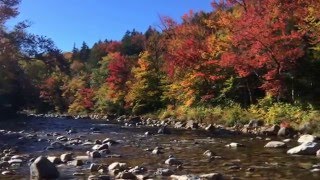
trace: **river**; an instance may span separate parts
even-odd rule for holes
[[[59,165],[58,168],[62,179],[87,179],[91,173],[88,169],[90,163],[109,164],[113,162],[126,162],[130,167],[140,166],[145,167],[150,177],[156,179],[168,179],[168,177],[155,176],[154,174],[158,168],[168,168],[173,170],[175,175],[181,175],[192,174],[196,175],[215,172],[220,173],[227,179],[255,179],[259,180],[266,179],[320,179],[320,172],[310,172],[312,166],[320,162],[315,156],[294,156],[286,154],[286,150],[297,145],[296,139],[286,145],[289,147],[285,149],[268,149],[263,146],[269,141],[264,137],[221,134],[210,133],[199,130],[186,130],[170,129],[171,134],[157,134],[157,127],[127,127],[120,124],[103,121],[96,121],[83,119],[77,120],[62,118],[29,118],[16,121],[2,121],[0,124],[1,133],[0,138],[0,147],[2,151],[7,148],[14,147],[18,150],[14,155],[25,155],[27,160],[18,167],[11,167],[16,175],[0,175],[0,179],[30,179],[29,170],[29,159],[42,155],[47,156],[59,156],[63,153],[68,152],[72,152],[77,156],[85,156],[87,150],[90,150],[92,146],[75,145],[71,146],[72,150],[55,149],[51,150],[45,150],[56,138],[54,134],[60,134],[70,138],[78,138],[82,141],[94,141],[98,139],[102,140],[106,138],[110,138],[119,142],[119,144],[110,147],[111,154],[120,156],[111,156],[103,158],[91,159],[86,159],[84,165],[79,167],[67,165]],[[164,162],[171,154],[184,164],[180,168],[168,166]],[[229,148],[224,146],[231,142],[237,142],[245,145],[245,147]],[[155,155],[145,149],[153,149],[156,147],[162,148],[162,154]],[[210,150],[215,153],[216,158],[209,158],[203,155],[206,150]],[[82,177],[77,177],[73,176],[73,172],[81,172],[86,174]],[[68,134],[66,130],[71,128],[75,130],[72,134]],[[101,133],[93,133],[94,126]],[[154,135],[144,135],[147,131]],[[276,137],[271,137],[272,140],[280,140]],[[4,153],[0,155],[3,157]]]

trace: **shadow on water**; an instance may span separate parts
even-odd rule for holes
[[[211,134],[201,131],[177,130],[172,130],[171,135],[156,135],[157,129],[149,127],[124,127],[118,124],[108,124],[102,121],[84,120],[76,120],[53,118],[35,118],[33,119],[22,119],[14,121],[5,121],[0,122],[0,129],[12,132],[0,135],[1,150],[10,147],[17,147],[19,154],[31,155],[29,158],[36,157],[40,155],[59,155],[66,152],[72,152],[77,156],[85,156],[87,150],[90,150],[91,146],[88,147],[80,145],[73,146],[73,150],[44,150],[57,137],[47,136],[53,133],[58,133],[66,136],[70,138],[75,138],[79,137],[83,140],[92,140],[110,138],[119,141],[120,145],[110,146],[111,154],[121,155],[121,157],[116,156],[96,159],[86,159],[85,165],[78,167],[63,165],[58,166],[61,175],[61,179],[86,179],[91,174],[88,169],[91,162],[105,164],[109,164],[116,161],[125,162],[131,167],[138,166],[142,166],[148,169],[149,174],[154,174],[158,168],[170,168],[175,171],[175,174],[200,174],[218,172],[228,177],[237,177],[245,179],[320,179],[320,174],[310,172],[311,166],[319,162],[318,158],[311,156],[290,156],[286,154],[286,149],[267,149],[263,147],[268,141],[263,138],[240,136],[224,136]],[[0,179],[29,179],[29,167],[27,163],[23,163],[21,167],[17,169],[15,176],[0,176]],[[183,162],[183,168],[178,170],[174,167],[168,167],[164,162],[171,154]],[[246,145],[246,147],[234,148],[228,148],[224,146],[231,142],[237,142]],[[156,147],[161,147],[163,154],[156,155],[144,150],[148,148],[152,149]],[[207,150],[211,150],[216,155],[222,158],[208,158],[202,154]],[[71,174],[75,172],[82,172],[88,175],[84,177],[75,177]],[[99,128],[101,132],[95,134],[89,129],[94,127]],[[71,128],[77,131],[77,133],[71,134],[67,134],[67,130]],[[295,146],[296,142],[288,143],[289,148]],[[156,134],[148,136],[144,135],[146,131]],[[19,141],[23,137],[29,137]]]

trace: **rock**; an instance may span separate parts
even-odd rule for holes
[[[261,120],[250,120],[250,121],[247,125],[249,126],[247,127],[253,128],[257,128],[263,126],[264,122]]]
[[[50,161],[50,162],[54,164],[58,164],[62,163],[61,159],[57,157],[53,156],[50,156],[46,158]]]
[[[317,137],[312,135],[306,134],[301,136],[300,136],[298,140],[298,143],[315,142],[317,139]]]
[[[102,149],[104,150],[100,150],[99,153],[102,155],[100,156],[104,155],[109,154],[111,153],[109,149]]]
[[[289,127],[281,127],[278,132],[277,135],[283,137],[292,137],[294,134],[294,132],[293,128]]]
[[[187,121],[185,128],[188,129],[197,129],[199,127],[198,123],[197,123],[192,120],[188,120],[190,121]]]
[[[158,129],[158,134],[171,134],[170,130],[165,126],[163,126]]]
[[[174,172],[172,170],[168,169],[158,168],[156,172],[157,175],[166,176],[171,176]]]
[[[166,160],[165,163],[166,164],[171,166],[172,165],[180,165],[183,163],[181,162],[175,158],[170,158]]]
[[[320,149],[316,152],[316,156],[319,157],[320,157]]]
[[[108,149],[109,148],[108,144],[104,144],[100,145],[96,145],[92,147],[92,150],[99,150]]]
[[[110,164],[108,167],[108,169],[109,171],[118,169],[118,170],[122,171],[126,169],[127,168],[127,164],[125,163],[113,162],[115,163]]]
[[[300,145],[290,149],[286,152],[289,154],[293,154],[306,155],[316,155],[317,152],[320,148],[320,144],[313,142],[307,142],[305,143],[304,143]]]
[[[89,152],[89,156],[92,158],[101,158],[101,155],[99,151],[91,151],[93,152]]]
[[[136,177],[133,173],[129,172],[122,172],[118,173],[118,175],[116,177],[116,179],[136,179]]]
[[[211,124],[209,124],[209,125],[205,127],[206,132],[207,131],[211,131],[210,132],[215,130],[215,127]]]
[[[320,172],[320,169],[318,168],[314,168],[316,169],[312,169],[311,172],[317,173]]]
[[[60,141],[68,141],[68,138],[64,136],[58,136],[56,139]]]
[[[12,171],[8,170],[4,171],[2,171],[1,174],[7,176],[15,175],[16,174]]]
[[[73,158],[73,154],[71,153],[64,153],[66,154],[62,154],[60,157],[61,161],[65,163],[66,162],[71,161]]]
[[[287,143],[292,141],[292,139],[284,139],[283,142]]]
[[[12,159],[7,162],[11,165],[14,164],[20,164],[24,161],[20,159]]]
[[[2,168],[6,168],[10,166],[10,164],[6,161],[2,161],[4,162],[0,162],[0,170]]]
[[[110,180],[111,179],[110,176],[106,175],[90,175],[88,178],[88,180]]]
[[[104,144],[108,144],[110,146],[115,145],[120,143],[116,141],[109,138],[107,138],[103,140],[102,143]]]
[[[286,148],[287,147],[285,143],[280,141],[271,141],[267,143],[264,147],[269,148]]]
[[[234,148],[241,147],[246,147],[242,144],[233,142],[225,146],[228,147]]]
[[[262,132],[261,130],[262,134],[266,135],[270,135],[268,136],[273,135],[277,135],[278,131],[279,131],[280,127],[279,125],[274,125],[271,127],[267,127],[263,128]]]
[[[57,169],[53,163],[52,163],[46,158],[42,156],[40,156],[31,164],[30,169],[30,173],[31,177],[35,177],[39,179],[56,179],[59,177],[59,173]]]
[[[174,128],[178,129],[183,128],[184,128],[186,124],[179,121],[174,124]]]
[[[72,176],[85,176],[85,173],[78,172],[76,172],[72,174],[74,175]]]
[[[199,177],[192,175],[172,175],[171,174],[170,179],[175,180],[198,180],[199,178]]]
[[[217,173],[208,173],[210,174],[206,174],[200,175],[201,180],[202,179],[215,180],[223,180],[224,179],[222,175],[223,174]]]
[[[53,142],[49,145],[52,146],[54,148],[62,148],[63,146],[64,145],[60,142],[56,141],[54,142]]]
[[[153,151],[152,149],[152,154],[159,155],[157,154],[162,154],[164,152],[162,152],[158,149],[154,149]]]
[[[144,167],[135,166],[135,167],[130,169],[128,172],[131,172],[136,175],[137,174],[141,174],[147,171],[146,170]]]
[[[97,172],[99,167],[100,166],[94,163],[91,163],[89,168],[90,170],[90,172]]]
[[[204,156],[211,157],[215,155],[215,153],[211,152],[213,151],[207,150],[203,153]]]
[[[72,161],[68,164],[75,166],[80,166],[84,165],[83,161],[81,160],[74,160]]]

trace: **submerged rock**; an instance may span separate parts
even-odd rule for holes
[[[165,162],[165,164],[170,165],[180,165],[183,163],[181,162],[175,158],[172,157],[172,158],[167,159]]]

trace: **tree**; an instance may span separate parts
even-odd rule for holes
[[[137,56],[144,50],[145,46],[145,38],[143,34],[134,30],[132,31],[127,31],[121,41],[122,46],[121,51],[122,54],[130,56],[135,55]]]
[[[275,0],[243,1],[232,1],[235,7],[242,9],[241,14],[237,20],[233,22],[232,35],[232,48],[229,52],[222,55],[222,65],[226,67],[233,67],[240,77],[248,77],[253,74],[257,76],[262,81],[261,88],[267,92],[279,98],[284,96],[285,92],[291,88],[286,85],[287,78],[294,79],[294,70],[297,63],[304,54],[304,42],[303,40],[304,32],[298,31],[295,25],[295,16],[292,12],[299,11],[300,6],[296,6],[295,1],[285,0],[286,1]]]
[[[131,67],[131,63],[123,56],[119,53],[110,53],[109,55],[110,61],[108,65],[108,78],[106,79],[109,89],[108,96],[110,100],[114,103],[119,105],[120,107],[124,107],[125,101],[125,95],[127,94],[128,88],[126,84],[130,76]]]
[[[161,107],[161,97],[162,93],[161,86],[161,76],[158,72],[159,72],[156,62],[150,55],[146,50],[140,57],[138,61],[138,66],[132,69],[132,76],[133,76],[132,80],[127,82],[130,89],[126,97],[126,102],[128,106],[132,108],[132,113],[139,114],[148,112],[153,111]]]

